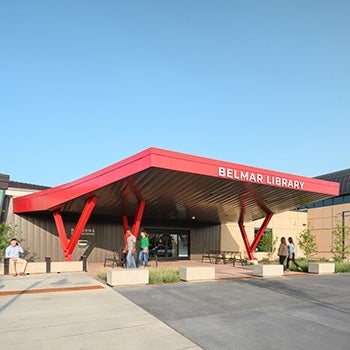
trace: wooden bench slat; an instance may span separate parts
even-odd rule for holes
[[[229,251],[211,250],[207,250],[207,252],[202,254],[202,262],[204,262],[204,260],[209,260],[210,263],[215,262],[213,263],[217,264],[221,261],[225,264],[226,264],[231,261],[234,267],[236,262],[238,259],[241,263],[243,267],[244,265],[244,260],[240,251]]]

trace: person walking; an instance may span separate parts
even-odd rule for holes
[[[286,242],[286,238],[285,237],[281,237],[281,239],[280,244],[278,250],[279,262],[282,266],[283,264],[283,268],[285,271],[285,262],[288,255],[288,247]]]
[[[148,235],[145,231],[141,231],[140,235],[141,235],[140,249],[138,261],[138,266],[141,267],[146,267],[148,266],[149,248],[149,242]]]
[[[128,230],[126,231],[127,239],[127,257],[126,255],[127,268],[136,268],[136,265],[134,257],[136,242],[136,237],[132,234],[130,230]]]
[[[17,240],[16,238],[12,238],[10,242],[10,245],[6,248],[5,253],[5,258],[9,258],[10,260],[10,264],[13,264],[14,270],[14,276],[21,275],[19,276],[24,276],[27,265],[28,262],[24,259],[20,258],[20,254],[24,254],[24,251],[20,244]],[[19,266],[19,271],[18,269]]]
[[[290,261],[292,261],[299,271],[303,271],[299,264],[295,261],[295,246],[292,237],[289,237],[288,240],[289,244],[288,245],[288,256],[286,266],[286,270],[290,269],[289,268]]]

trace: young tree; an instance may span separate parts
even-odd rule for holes
[[[350,229],[339,221],[340,220],[337,220],[336,227],[332,230],[333,238],[333,246],[332,251],[333,257],[335,261],[340,261],[346,259],[349,254],[350,254],[350,246],[346,244],[348,237],[349,239],[350,233]]]
[[[315,236],[312,235],[309,227],[307,226],[300,234],[298,240],[298,244],[300,248],[304,253],[307,262],[308,262],[310,257],[314,255],[318,252],[316,240]]]
[[[266,230],[261,238],[259,242],[259,250],[265,252],[267,252],[267,260],[270,261],[271,257],[275,251],[276,249],[276,245],[278,238],[278,237],[273,238],[273,235],[271,230]]]

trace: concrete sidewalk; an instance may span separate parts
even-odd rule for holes
[[[0,276],[0,334],[1,342],[6,350],[12,350],[33,349],[38,350],[51,348],[56,350],[99,349],[157,349],[161,348],[169,350],[182,349],[201,349],[201,348],[117,292],[86,273],[76,273],[28,275],[23,277]]]

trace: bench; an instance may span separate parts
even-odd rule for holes
[[[127,267],[126,256],[127,254],[123,252],[123,248],[120,253],[116,252],[111,256],[106,255],[105,258],[104,264],[105,268],[106,266],[109,261],[112,262],[112,267],[121,267],[125,268]],[[148,261],[155,261],[156,267],[158,267],[158,259],[157,252],[153,250],[150,250],[149,253]],[[134,255],[135,263],[138,264],[139,251],[137,251]]]
[[[232,263],[234,267],[236,262],[238,259],[243,267],[245,264],[245,262],[240,251],[228,251],[212,250],[208,250],[203,254],[202,255],[202,262],[206,261],[204,260],[209,260],[210,264],[211,263],[219,264],[217,263],[222,262],[225,264],[233,262]]]
[[[104,263],[104,267],[106,267],[110,261],[112,268],[119,266],[123,266],[123,262],[121,258],[121,254],[123,253],[114,252],[113,255],[105,255]]]

